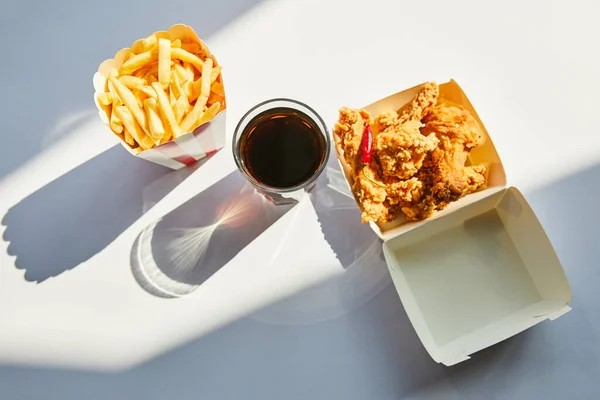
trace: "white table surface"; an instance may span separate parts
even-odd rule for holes
[[[568,2],[391,1],[275,0],[66,1],[0,0],[0,234],[0,398],[5,399],[240,399],[468,399],[597,398],[600,392],[600,282],[597,205],[600,200],[600,134],[598,126],[600,75],[598,47],[600,4],[592,0]],[[468,94],[492,136],[504,162],[510,183],[525,192],[554,244],[574,291],[573,311],[553,322],[545,322],[450,369],[431,361],[410,325],[381,259],[346,280],[349,269],[327,280],[316,266],[275,276],[260,270],[270,252],[235,258],[189,295],[179,298],[158,297],[143,289],[132,274],[132,246],[143,229],[205,190],[219,197],[213,183],[237,182],[229,147],[194,171],[171,172],[134,158],[120,148],[98,118],[93,104],[91,78],[98,64],[138,38],[178,22],[189,23],[205,38],[223,66],[228,99],[228,136],[245,110],[263,99],[282,96],[308,102],[331,125],[341,105],[360,106],[423,81],[456,79]],[[336,230],[335,214],[319,220],[323,232],[330,228],[339,244],[358,239],[370,244],[374,237],[355,222],[356,210],[342,205],[340,215],[349,220],[348,238]],[[189,208],[201,214],[208,200],[200,196]],[[349,254],[336,254],[346,268]]]

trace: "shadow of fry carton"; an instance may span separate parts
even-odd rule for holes
[[[431,357],[437,362],[449,366],[468,359],[474,353],[510,337],[547,319],[553,320],[569,311],[572,298],[571,289],[559,260],[543,228],[525,198],[517,188],[508,186],[502,163],[489,135],[471,104],[458,84],[454,80],[440,85],[440,100],[458,104],[469,110],[482,126],[485,142],[470,153],[471,164],[485,163],[489,170],[486,188],[464,197],[424,221],[407,221],[400,217],[388,223],[371,223],[371,227],[384,242],[383,249],[391,276],[413,327]],[[399,109],[410,101],[421,89],[419,85],[376,102],[364,108],[373,115]],[[342,147],[336,136],[336,148],[339,162],[351,187],[352,178],[348,165],[344,161]]]
[[[144,150],[140,147],[133,146],[127,143],[123,134],[111,129],[111,121],[112,107],[102,104],[99,100],[99,95],[108,92],[108,78],[111,72],[119,69],[130,56],[141,53],[144,39],[139,39],[129,48],[123,49],[116,53],[114,57],[101,63],[93,78],[93,83],[95,91],[94,100],[102,120],[120,140],[121,144],[132,154],[136,156],[173,169],[178,169],[214,154],[224,147],[226,138],[226,104],[224,90],[220,99],[221,105],[216,115],[210,120],[199,125],[190,132],[184,133],[175,138],[163,143],[158,143],[155,147]],[[216,59],[205,44],[191,27],[181,24],[171,26],[167,31],[160,31],[153,34],[156,38],[165,38],[173,42],[179,40],[182,45],[191,44],[196,44],[200,52],[213,60],[213,68],[219,67]],[[223,79],[220,70],[214,82],[223,87]],[[151,86],[147,87],[152,90]]]

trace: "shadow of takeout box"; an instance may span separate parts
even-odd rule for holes
[[[502,163],[491,138],[465,94],[457,83],[453,80],[440,85],[440,99],[464,106],[483,127],[484,143],[471,152],[469,158],[472,164],[485,164],[489,170],[486,187],[457,201],[423,221],[407,221],[401,217],[387,223],[371,223],[371,227],[384,242],[383,249],[390,273],[408,316],[425,348],[436,362],[449,366],[468,359],[471,354],[497,343],[547,319],[552,320],[571,310],[568,304],[572,299],[571,288],[551,243],[527,201],[517,188],[508,186]],[[419,85],[376,102],[363,108],[374,115],[388,111],[398,110],[414,98],[423,85]],[[338,158],[348,183],[352,182],[349,166],[344,163],[342,146],[336,142]]]

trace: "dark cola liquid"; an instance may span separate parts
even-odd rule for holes
[[[275,188],[290,188],[301,184],[312,177],[324,161],[326,150],[326,143],[318,127],[311,118],[297,110],[289,108],[276,108],[264,112],[253,118],[242,133],[240,147],[243,163],[247,171],[259,182]]]

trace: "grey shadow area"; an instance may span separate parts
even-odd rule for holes
[[[238,172],[234,171],[160,219],[144,228],[134,243],[131,255],[131,266],[133,275],[140,286],[153,295],[165,298],[181,297],[190,294],[195,290],[282,216],[294,206],[292,204],[275,206],[255,191]]]
[[[151,400],[196,398],[226,400],[243,399],[284,399],[293,400],[316,399],[379,400],[398,399],[442,377],[444,368],[431,360],[420,343],[403,310],[393,286],[389,285],[363,307],[339,318],[308,326],[294,327],[267,325],[244,318],[126,371],[110,373],[44,369],[34,367],[0,366],[0,386],[6,398],[16,399],[74,400],[84,398],[90,400],[145,398]]]
[[[122,146],[117,145],[101,153],[39,189],[10,208],[2,220],[2,225],[7,226],[2,239],[9,243],[8,253],[16,257],[15,266],[24,270],[26,281],[41,282],[76,267],[104,249],[150,208],[203,163],[201,162],[177,171],[132,156]]]
[[[184,22],[194,27],[200,37],[209,41],[211,37],[262,0],[238,0],[216,1],[179,0],[163,1],[158,0],[134,1],[109,0],[101,1],[84,0],[80,1],[64,0],[45,1],[33,0],[7,0],[0,4],[0,36],[19,38],[14,40],[3,40],[0,44],[0,54],[10,55],[11,62],[3,63],[0,69],[0,87],[11,96],[0,96],[2,115],[0,122],[0,135],[2,142],[0,149],[0,179],[40,152],[43,148],[56,142],[68,132],[62,125],[77,125],[82,116],[94,111],[92,77],[101,62],[111,57],[122,48],[129,47],[134,41],[155,31],[164,30],[174,24]]]

